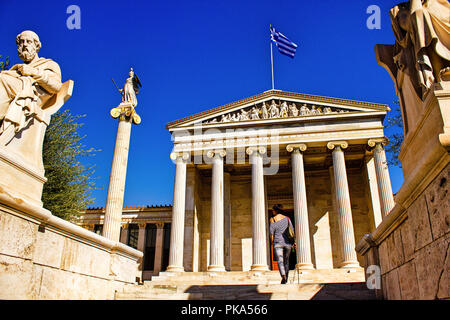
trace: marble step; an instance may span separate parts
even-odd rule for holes
[[[222,283],[259,284],[275,284],[280,283],[280,276],[278,271],[254,272],[245,272],[234,271],[225,273],[197,272],[188,272],[177,274],[166,272],[162,272],[157,276],[152,277],[151,281],[145,283],[184,283],[197,284]],[[289,283],[329,283],[352,282],[365,282],[364,271],[361,267],[356,269],[325,269],[302,271],[298,273],[291,270],[289,274]]]
[[[338,300],[371,300],[375,299],[375,294],[365,286],[365,283],[357,282],[351,283],[309,284],[243,285],[170,285],[162,285],[154,284],[150,286],[138,285],[125,287],[121,292],[117,292],[115,298],[118,300],[208,300],[309,300],[313,299]]]

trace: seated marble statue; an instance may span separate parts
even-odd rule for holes
[[[42,114],[42,110],[46,108],[47,103],[61,88],[61,73],[59,65],[51,59],[47,59],[37,56],[41,47],[41,43],[37,34],[31,31],[24,31],[16,37],[17,48],[19,57],[24,63],[15,65],[9,70],[0,72],[0,135],[8,134],[9,135],[17,133],[23,129],[36,117],[39,121]]]

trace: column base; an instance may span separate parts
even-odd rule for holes
[[[310,263],[300,263],[296,264],[296,269],[299,270],[313,270],[315,269],[313,265]]]
[[[267,265],[253,265],[252,264],[250,272],[251,271],[269,271],[269,269]]]
[[[355,268],[360,268],[360,266],[358,261],[345,261],[341,263],[340,268],[344,269]]]
[[[226,272],[226,271],[224,266],[216,265],[211,265],[207,267],[207,271],[210,272]]]
[[[184,267],[176,266],[168,266],[166,270],[166,272],[184,272]]]

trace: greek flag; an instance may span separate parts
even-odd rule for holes
[[[279,52],[292,58],[294,58],[295,53],[296,51],[297,45],[291,41],[285,36],[281,33],[276,31],[274,27],[270,27],[271,36],[271,40],[275,43],[278,48]]]

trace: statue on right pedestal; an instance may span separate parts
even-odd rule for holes
[[[375,51],[378,63],[388,70],[396,86],[397,95],[399,96],[406,130],[409,122],[405,113],[406,108],[410,117],[415,118],[421,113],[421,106],[427,95],[434,84],[450,80],[450,3],[446,0],[412,0],[395,5],[390,11],[393,31],[396,41],[394,45],[375,45]]]

